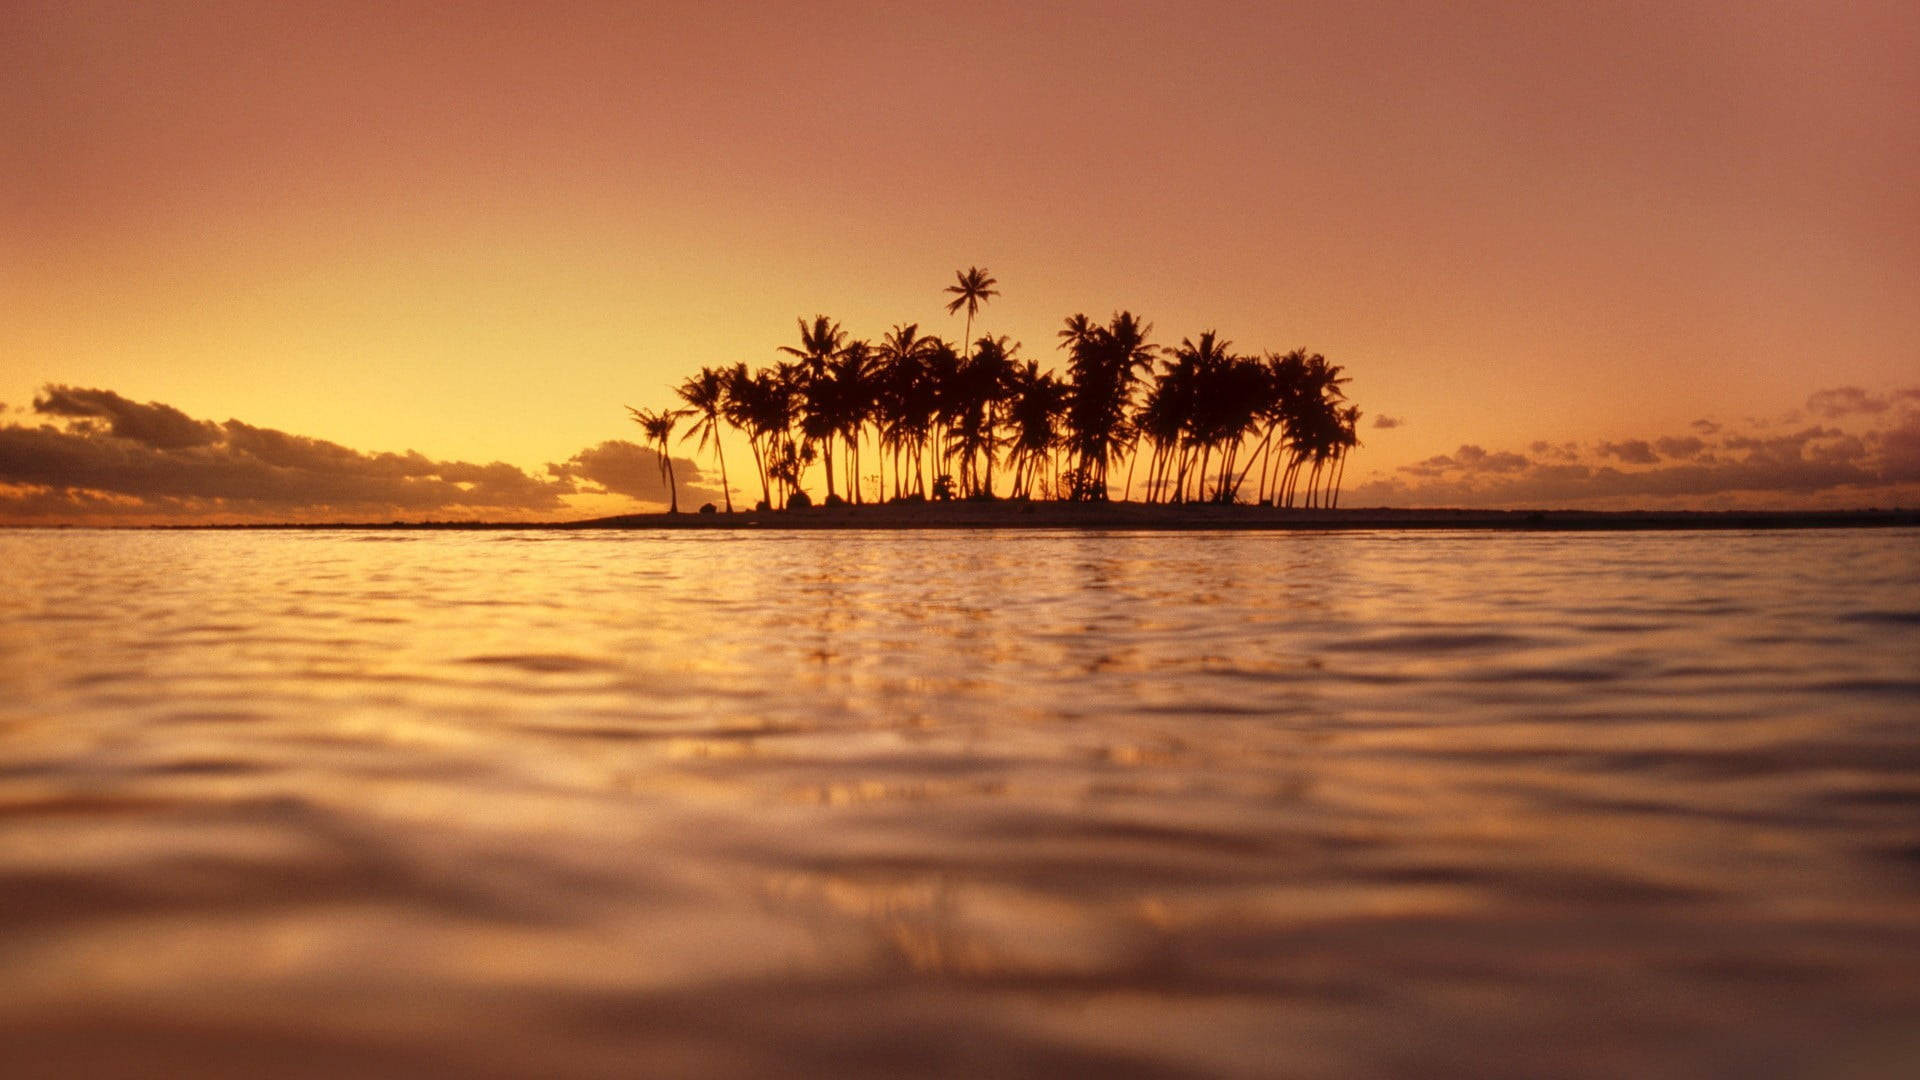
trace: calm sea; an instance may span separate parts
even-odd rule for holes
[[[0,1070],[11,1076],[1727,1076],[1910,1076],[1920,1058],[1920,530],[1607,534],[558,533],[0,531]]]

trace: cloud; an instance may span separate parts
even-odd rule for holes
[[[1881,435],[1879,448],[1882,475],[1888,482],[1905,483],[1920,483],[1920,413],[1907,413],[1899,424]]]
[[[549,472],[559,480],[582,482],[584,490],[618,494],[649,502],[669,503],[667,480],[661,473],[660,456],[655,450],[623,440],[610,440],[580,451],[566,462],[548,465]],[[701,470],[692,460],[678,457],[671,459],[681,505],[685,507],[707,501],[719,502],[722,497],[721,489],[703,484]]]
[[[1659,454],[1667,458],[1686,460],[1698,457],[1706,450],[1707,444],[1699,438],[1690,435],[1659,437],[1653,444]]]
[[[1405,424],[1404,418],[1393,417],[1383,414],[1376,416],[1372,426],[1377,429],[1393,429],[1401,427]]]
[[[1660,460],[1649,443],[1644,440],[1629,440],[1624,442],[1601,442],[1596,449],[1602,457],[1612,457],[1629,464],[1654,464]]]
[[[1578,444],[1573,442],[1554,444],[1544,440],[1537,440],[1530,444],[1529,449],[1536,457],[1551,458],[1562,461],[1571,462],[1579,460],[1580,454]]]
[[[211,422],[193,419],[174,407],[159,403],[137,404],[109,390],[84,389],[52,385],[33,401],[35,411],[49,415],[76,419],[73,430],[89,433],[103,431],[113,436],[159,449],[170,450],[209,445],[218,442],[221,436],[219,427]]]
[[[567,519],[586,515],[567,501],[570,496],[622,496],[663,506],[669,499],[656,451],[624,441],[606,441],[536,475],[510,464],[435,460],[417,452],[363,452],[343,445],[231,419],[217,424],[160,402],[137,403],[110,390],[48,385],[32,402],[37,421],[0,423],[0,521],[31,523],[181,523]],[[720,500],[721,493],[691,459],[675,457],[673,461],[682,506]],[[589,502],[584,505],[604,514],[621,508]]]
[[[1891,407],[1891,402],[1883,397],[1872,394],[1861,388],[1853,386],[1845,386],[1818,391],[1809,396],[1806,403],[1807,410],[1828,419],[1833,419],[1851,414],[1876,414],[1884,412]]]
[[[1920,407],[1920,392],[1899,391],[1862,399],[1844,387],[1810,396],[1812,412],[1839,410],[1856,423],[1843,427],[1831,422],[1780,432],[1776,424],[1751,423],[1746,430],[1724,434],[1715,447],[1700,436],[1724,430],[1711,420],[1690,424],[1693,434],[1664,435],[1600,442],[1583,454],[1575,443],[1532,442],[1529,456],[1466,444],[1454,452],[1401,467],[1396,474],[1355,485],[1342,498],[1342,505],[1675,507],[1920,505]]]
[[[1401,466],[1401,470],[1417,476],[1434,477],[1455,473],[1472,474],[1495,474],[1510,473],[1526,469],[1532,464],[1525,456],[1509,452],[1490,453],[1479,445],[1462,445],[1453,455],[1438,455],[1413,464]]]
[[[215,424],[159,402],[136,403],[110,390],[47,386],[33,403],[40,422],[0,424],[0,520],[27,522],[209,522],[555,518],[576,516],[565,498],[583,490],[619,492],[665,502],[664,488],[626,482],[612,466],[571,476],[564,470],[538,477],[510,464],[434,460],[416,452],[372,454],[323,440],[231,420]],[[633,468],[649,467],[658,458],[638,447]],[[700,474],[693,464],[676,458],[676,467],[696,481]],[[705,495],[705,489],[682,486],[683,498]]]

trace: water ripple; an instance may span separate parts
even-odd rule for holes
[[[1621,535],[608,533],[0,532],[0,954],[0,1039],[25,1073],[111,1073],[133,1053],[145,1074],[254,1074],[265,1061],[309,1061],[315,1074],[616,1076],[634,1070],[715,1075],[1730,1075],[1728,1049],[1783,1076],[1902,1058],[1920,1002],[1920,728],[1919,536],[1913,530]]]

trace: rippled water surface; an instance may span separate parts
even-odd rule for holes
[[[9,1075],[1902,1076],[1920,1057],[1920,532],[1867,530],[1762,534],[778,534],[0,531],[0,1045]]]

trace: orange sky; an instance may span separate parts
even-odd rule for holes
[[[771,362],[799,316],[823,311],[864,337],[906,320],[957,338],[939,292],[961,266],[988,266],[1002,287],[977,329],[1023,340],[1028,355],[1057,363],[1052,334],[1068,312],[1143,311],[1167,343],[1212,327],[1244,348],[1310,347],[1345,365],[1367,418],[1348,482],[1390,502],[1484,451],[1628,464],[1602,447],[1686,436],[1700,419],[1752,441],[1804,432],[1799,461],[1858,437],[1870,472],[1899,481],[1919,399],[1920,283],[1920,9],[1909,3],[1458,5],[979,5],[87,4],[66,0],[0,9],[0,397],[17,426],[43,385],[80,387],[373,450],[544,470],[604,441],[636,438],[622,405],[667,404],[666,386],[703,364]],[[1761,490],[1743,501],[1873,502],[1863,491]],[[1878,405],[1823,416],[1808,396],[1844,386]]]

